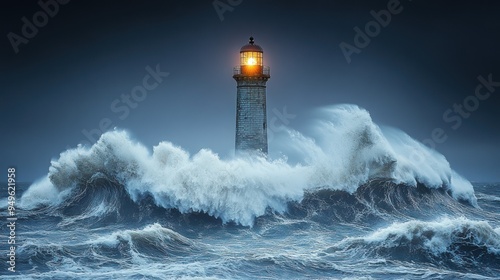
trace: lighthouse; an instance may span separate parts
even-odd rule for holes
[[[253,37],[250,37],[249,43],[240,49],[240,65],[235,67],[233,73],[233,77],[237,83],[236,126],[235,148],[237,154],[243,152],[256,152],[264,154],[268,153],[267,132],[266,95],[266,84],[270,77],[270,71],[269,67],[263,65],[263,49],[254,43]]]

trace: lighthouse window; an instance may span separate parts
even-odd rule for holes
[[[240,56],[241,62],[240,60],[241,65],[255,65],[262,66],[263,64],[263,54],[260,52],[242,52]]]

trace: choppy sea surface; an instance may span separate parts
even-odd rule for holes
[[[326,108],[317,122],[312,137],[290,130],[283,131],[282,147],[299,154],[301,161],[292,163],[284,156],[275,159],[252,155],[223,159],[206,148],[193,155],[169,142],[162,142],[150,150],[123,131],[107,132],[93,147],[79,147],[65,151],[53,161],[48,174],[34,183],[17,183],[16,218],[16,253],[15,274],[7,270],[9,264],[4,261],[0,271],[1,279],[500,279],[500,183],[471,183],[452,170],[445,158],[395,129],[381,128],[372,122],[368,112],[351,104]],[[8,200],[3,195],[0,199],[0,253],[5,261],[8,253]]]

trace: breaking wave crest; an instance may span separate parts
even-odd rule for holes
[[[20,206],[26,209],[41,207],[65,207],[66,212],[79,212],[84,216],[100,216],[120,208],[119,202],[139,204],[146,199],[151,201],[159,208],[176,209],[181,213],[201,212],[220,219],[225,223],[233,221],[242,225],[252,225],[255,218],[264,215],[270,210],[276,213],[285,213],[290,202],[302,202],[305,194],[321,190],[337,190],[352,194],[360,187],[374,179],[382,178],[411,188],[421,184],[430,189],[441,189],[447,191],[455,198],[476,205],[476,198],[471,184],[453,171],[444,157],[396,129],[381,129],[373,123],[368,112],[353,105],[340,105],[323,110],[322,117],[317,123],[314,138],[305,136],[297,131],[287,130],[286,143],[291,148],[301,152],[302,157],[299,163],[289,164],[286,157],[275,159],[253,156],[222,159],[209,149],[203,149],[193,155],[169,142],[161,142],[150,151],[138,142],[133,141],[125,131],[114,131],[106,133],[91,147],[80,146],[63,152],[57,160],[53,160],[47,177],[33,184],[23,195]],[[78,209],[75,200],[85,200],[86,209]]]
[[[63,266],[69,271],[76,271],[80,272],[85,265],[89,263],[97,263],[102,267],[112,267],[124,262],[130,262],[140,264],[148,263],[150,257],[162,256],[162,260],[177,256],[183,256],[195,253],[200,250],[199,245],[195,242],[170,229],[161,226],[156,223],[147,226],[141,229],[133,230],[122,230],[104,235],[96,235],[95,239],[89,240],[68,241],[62,240],[50,241],[30,240],[26,240],[18,250],[23,262],[31,262],[38,266],[43,270],[57,269]]]
[[[470,220],[463,217],[459,218],[442,218],[436,221],[429,222],[414,220],[401,223],[394,223],[387,227],[378,230],[364,237],[350,237],[343,240],[326,251],[333,254],[341,252],[357,254],[358,252],[375,256],[411,262],[432,263],[461,271],[473,268],[480,269],[485,265],[495,269],[500,269],[500,228],[495,229],[487,222]]]
[[[184,255],[188,253],[192,253],[197,247],[197,243],[170,229],[162,227],[158,222],[139,230],[126,230],[118,231],[106,236],[103,236],[89,242],[91,247],[98,251],[108,251],[107,254],[109,254],[109,250],[115,250],[115,253],[125,254],[129,256],[138,258],[142,255],[154,256],[159,254],[163,256],[176,255]]]

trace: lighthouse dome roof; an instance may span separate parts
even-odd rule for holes
[[[254,44],[254,38],[252,37],[250,37],[249,43],[241,48],[240,51],[241,52],[263,52],[263,49],[258,45]]]

